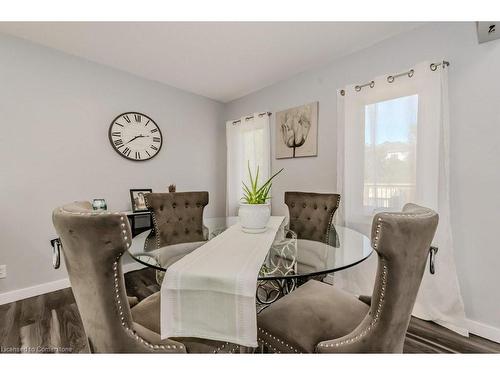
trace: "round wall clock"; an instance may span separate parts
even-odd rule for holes
[[[119,115],[113,120],[109,128],[109,139],[115,151],[125,158],[135,161],[143,161],[151,159],[159,153],[162,145],[162,134],[157,124],[149,116],[136,112],[127,112]]]

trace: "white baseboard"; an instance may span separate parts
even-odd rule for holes
[[[19,289],[0,294],[0,305],[1,305],[13,302],[32,297],[59,290],[70,287],[70,283],[68,278],[62,279],[21,289]],[[133,263],[129,263],[123,264],[123,272],[126,273],[132,271],[141,269],[146,266],[134,261]]]
[[[44,294],[50,292],[66,288],[70,286],[70,283],[68,278],[58,280],[42,284],[35,285],[30,287],[15,290],[0,294],[0,305],[1,305]]]
[[[482,337],[495,342],[500,343],[500,328],[492,326],[479,322],[468,319],[466,319],[466,323],[470,332],[475,335]]]

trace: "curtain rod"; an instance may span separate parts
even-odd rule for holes
[[[395,80],[395,79],[406,75],[411,78],[414,74],[414,69],[409,69],[411,70],[400,73],[392,75],[387,76],[387,82],[392,84]],[[439,66],[441,66],[444,68],[448,67],[451,64],[447,61],[443,60],[442,62],[434,63],[430,63],[429,67],[431,71],[436,71]],[[373,88],[375,85],[375,81],[371,81],[364,84],[358,85],[355,86],[355,91],[359,92],[362,88],[367,87]],[[340,93],[343,96],[345,96],[345,90],[341,88]]]
[[[271,116],[272,114],[272,112],[262,112],[264,113],[259,113],[258,116],[261,117],[265,115]],[[252,114],[251,116],[244,117],[246,121],[251,119],[255,117]],[[241,119],[240,119],[232,122],[233,126],[234,125],[241,122]]]

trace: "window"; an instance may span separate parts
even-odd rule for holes
[[[383,211],[398,211],[408,202],[431,208],[440,214],[439,223],[432,244],[439,247],[440,267],[436,275],[424,274],[413,311],[415,316],[431,320],[462,333],[466,332],[465,316],[455,269],[449,203],[449,122],[447,84],[447,63],[443,61],[437,64],[425,61],[416,65],[410,70],[393,75],[382,75],[370,81],[362,79],[361,84],[351,84],[338,91],[337,168],[338,191],[342,197],[337,216],[337,223],[361,232],[369,237],[372,233],[374,214]],[[357,295],[369,293],[372,288],[377,265],[375,256],[360,265],[335,274],[335,284]]]
[[[249,181],[249,177],[247,171],[247,166],[249,163],[252,172],[256,171],[257,167],[261,168],[265,171],[267,170],[266,165],[270,162],[266,158],[266,153],[264,152],[265,142],[264,131],[263,127],[254,129],[242,130],[243,148],[243,166],[242,164],[244,180],[248,185]],[[263,183],[268,176],[260,174],[259,177],[259,183]]]
[[[416,157],[417,129],[418,95],[411,95],[365,105],[364,180],[363,202],[364,208],[372,211],[381,208],[400,209],[404,203],[414,201],[416,184]]]
[[[246,116],[237,121],[227,121],[226,126],[227,156],[227,179],[226,202],[226,214],[231,215],[237,215],[240,202],[243,195],[242,185],[242,181],[248,182],[248,165],[254,174],[258,166],[259,168],[259,183],[266,181],[269,176],[270,168],[270,137],[269,116],[256,113],[251,116]]]

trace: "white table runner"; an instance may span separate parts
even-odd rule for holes
[[[196,337],[230,342],[249,347],[257,347],[256,298],[256,285],[259,271],[273,242],[284,222],[284,216],[272,216],[265,232],[258,234],[250,234],[242,232],[240,224],[236,224],[172,265],[167,269],[161,289],[161,337]]]

